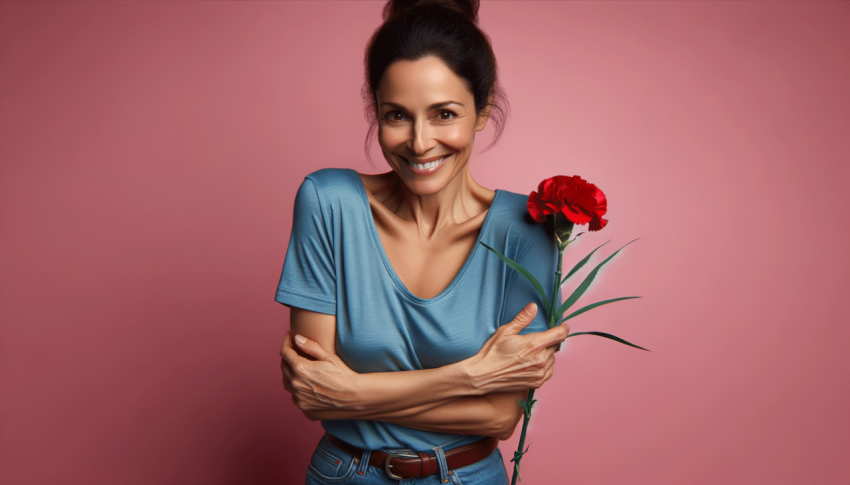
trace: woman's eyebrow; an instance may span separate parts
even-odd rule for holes
[[[435,103],[428,106],[428,109],[431,110],[443,108],[448,106],[454,104],[458,105],[462,107],[465,106],[462,103],[454,101],[445,101],[443,102]],[[387,106],[404,111],[408,111],[408,109],[398,104],[390,102],[383,102],[380,106]]]

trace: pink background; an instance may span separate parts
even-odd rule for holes
[[[364,44],[380,20],[381,2],[0,2],[0,481],[4,484],[298,484],[321,429],[298,413],[280,383],[279,350],[289,311],[272,300],[289,238],[294,192],[306,174],[323,167],[348,167],[369,174],[388,170],[377,150],[373,167],[361,153],[365,129],[359,95]],[[568,249],[567,265],[610,238],[605,255],[638,235],[643,238],[615,258],[583,302],[636,294],[645,297],[595,310],[573,321],[573,330],[605,330],[653,349],[646,353],[590,337],[575,338],[558,357],[554,378],[541,389],[523,470],[525,484],[850,484],[850,327],[847,323],[850,258],[847,251],[850,168],[850,3],[839,2],[483,2],[481,24],[493,41],[513,114],[501,144],[471,160],[472,173],[483,186],[527,193],[547,176],[581,174],[608,193],[611,225]],[[501,447],[510,458],[519,433]]]

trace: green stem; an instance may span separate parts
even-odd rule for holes
[[[526,409],[524,413],[523,424],[518,449],[514,457],[515,463],[513,472],[511,485],[516,485],[517,478],[519,477],[519,472],[520,462],[523,454],[523,450],[528,424],[530,420],[531,411],[535,389],[530,389],[526,403]]]
[[[559,248],[556,276],[554,286],[552,297],[552,302],[550,306],[551,310],[549,315],[547,315],[549,329],[555,327],[557,319],[556,312],[557,296],[559,289],[561,278],[562,259],[565,248]],[[558,350],[560,350],[560,345],[558,345]]]
[[[523,424],[518,448],[514,455],[513,461],[514,465],[511,485],[515,485],[519,475],[520,462],[525,452],[523,449],[529,421],[534,403],[534,398],[535,389],[531,389],[525,402]],[[563,253],[566,247],[565,243],[561,242],[558,246],[559,251],[554,286],[550,304],[546,305],[546,316],[549,328],[553,328],[557,323],[556,309],[557,297],[560,288]],[[557,214],[553,214],[553,225],[557,226]],[[567,240],[572,230],[565,233]],[[558,344],[556,350],[560,350],[560,344]]]

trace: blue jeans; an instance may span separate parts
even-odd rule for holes
[[[398,480],[391,479],[383,469],[368,465],[370,451],[366,449],[356,463],[354,457],[341,450],[323,436],[313,454],[306,476],[305,485],[345,484],[358,485],[438,485],[442,483],[448,483],[456,485],[508,485],[509,481],[500,451],[498,447],[486,458],[476,463],[450,471],[447,467],[443,450],[439,447],[434,449],[439,464],[440,472],[431,476]]]

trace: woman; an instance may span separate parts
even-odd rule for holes
[[[499,132],[502,124],[495,60],[487,36],[476,27],[478,2],[390,1],[384,9],[384,22],[367,45],[364,96],[389,172],[370,176],[346,169],[323,169],[308,175],[296,194],[293,228],[276,300],[291,308],[291,332],[286,335],[281,352],[285,387],[307,418],[321,421],[326,432],[309,464],[306,483],[397,483],[400,479],[420,477],[414,483],[509,483],[497,442],[509,438],[522,414],[517,402],[552,376],[554,345],[565,340],[569,330],[565,324],[550,330],[533,303],[537,294],[531,285],[478,243],[483,241],[530,269],[545,287],[553,288],[557,251],[545,227],[526,218],[526,195],[481,187],[472,177],[468,165],[475,135],[493,118]]]

